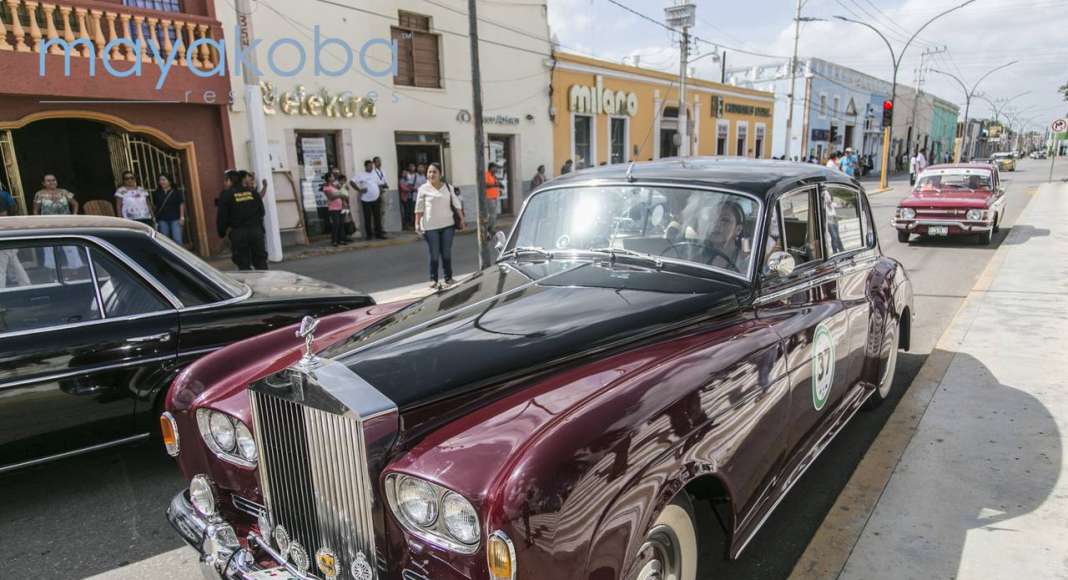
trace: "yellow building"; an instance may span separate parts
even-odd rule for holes
[[[566,160],[572,159],[577,167],[648,160],[676,156],[679,149],[677,137],[679,102],[679,84],[677,75],[609,62],[557,51],[552,78],[552,111],[554,118],[554,171],[558,172]],[[691,152],[703,156],[717,155],[769,157],[771,149],[774,103],[774,94],[689,77],[687,81],[687,97],[691,130]]]

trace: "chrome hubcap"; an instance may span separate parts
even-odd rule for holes
[[[648,562],[647,562],[638,575],[638,580],[661,580],[662,563],[658,560],[653,560]]]
[[[651,532],[639,552],[638,559],[640,567],[634,580],[676,580],[680,577],[682,556],[680,552],[681,548],[673,530],[667,527],[658,527]]]

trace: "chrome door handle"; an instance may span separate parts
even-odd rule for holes
[[[128,338],[127,342],[135,343],[164,342],[170,339],[172,335],[168,332],[163,333],[138,337]]]

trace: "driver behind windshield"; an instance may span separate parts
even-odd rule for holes
[[[714,220],[705,223],[710,228],[705,236],[703,254],[706,264],[738,272],[742,272],[742,265],[746,263],[748,258],[743,250],[742,236],[743,232],[744,212],[740,205],[732,201],[725,201],[718,206],[718,212],[714,212]]]

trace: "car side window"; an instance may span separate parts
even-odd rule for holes
[[[186,306],[198,306],[218,301],[226,298],[213,292],[202,282],[197,280],[186,265],[152,241],[122,238],[111,240],[116,247],[134,261],[166,288]]]
[[[782,236],[785,249],[794,259],[796,267],[800,267],[804,264],[817,261],[823,258],[821,238],[819,231],[819,220],[816,210],[818,206],[814,202],[815,190],[805,190],[787,194],[780,198],[777,206],[782,219]]]
[[[111,256],[100,250],[93,247],[91,254],[97,282],[106,317],[110,318],[152,313],[168,310],[172,308],[160,295],[136,275]]]
[[[822,203],[825,217],[826,229],[825,233],[831,256],[860,249],[866,246],[864,238],[861,201],[859,194],[855,190],[838,186],[830,186],[822,188]]]
[[[0,245],[0,333],[39,329],[101,319],[101,314],[91,276],[85,248],[75,244],[65,245],[28,243]]]

